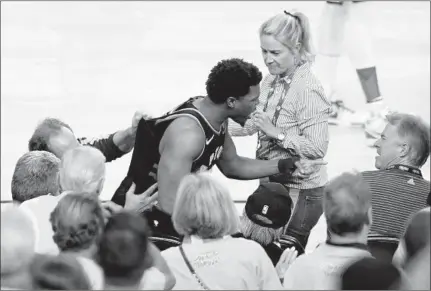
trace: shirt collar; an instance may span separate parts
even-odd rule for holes
[[[279,76],[281,75],[277,75],[275,79],[276,82],[281,82],[283,81],[287,83],[290,83],[293,79],[295,75],[297,75],[302,72],[303,72],[306,67],[308,67],[309,62],[304,62],[298,66],[292,73],[286,76],[282,77]],[[290,79],[290,82],[289,81]]]
[[[406,165],[398,164],[394,164],[396,165],[392,165],[386,168],[387,170],[396,169],[406,172],[408,172],[418,176],[422,177],[422,174],[420,169],[418,168]]]

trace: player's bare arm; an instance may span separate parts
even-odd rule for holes
[[[205,140],[205,136],[202,130],[199,126],[193,119],[186,117],[180,117],[170,124],[161,140],[159,150],[161,156],[157,173],[159,192],[159,204],[162,210],[172,215],[172,213],[178,187],[183,177],[191,172],[192,163],[200,154],[203,148]]]
[[[230,135],[226,133],[224,148],[218,164],[219,169],[226,177],[234,179],[243,180],[248,180],[260,178],[265,177],[279,173],[278,160],[268,160],[268,161],[252,159],[244,157],[242,157],[237,154],[236,147]]]

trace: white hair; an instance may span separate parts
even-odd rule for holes
[[[230,235],[239,231],[239,215],[227,189],[207,173],[200,173],[198,174],[190,174],[183,178],[178,190],[173,212],[172,219],[175,228],[178,233],[186,236],[195,235],[203,239],[214,238],[220,238],[226,235]]]
[[[102,153],[96,148],[88,146],[79,146],[79,147],[69,150],[63,155],[60,166],[60,171],[59,175],[60,179],[60,185],[63,191],[72,191],[92,193],[99,195],[102,190],[105,177],[105,165],[106,159]]]
[[[241,223],[240,228],[241,232],[245,238],[247,238],[257,242],[262,245],[266,246],[270,244],[279,240],[282,233],[283,227],[276,229],[265,227],[258,225],[249,219],[244,209],[242,217],[240,219]]]

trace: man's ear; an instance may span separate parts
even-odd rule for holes
[[[228,107],[228,108],[233,109],[235,106],[237,99],[233,97],[228,97],[226,101],[226,103]]]
[[[408,155],[410,150],[410,146],[407,144],[405,143],[400,146],[399,151],[401,157],[404,157]]]

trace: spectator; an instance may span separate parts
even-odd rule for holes
[[[387,237],[399,239],[403,236],[406,224],[411,216],[421,209],[425,208],[430,191],[430,182],[424,179],[420,169],[426,162],[430,153],[430,127],[420,118],[409,114],[393,113],[387,116],[388,122],[380,139],[376,141],[377,155],[375,162],[375,166],[378,170],[361,172],[364,179],[369,185],[372,194],[373,216],[373,223],[369,237]],[[377,249],[373,253],[385,255]],[[326,237],[322,231],[317,237]],[[393,253],[388,257],[392,258]]]
[[[292,207],[292,202],[287,188],[281,184],[269,182],[260,185],[253,194],[248,197],[242,217],[240,219],[240,234],[233,237],[243,237],[257,242],[262,246],[271,260],[275,267],[283,252],[278,243],[284,227],[290,218]]]
[[[175,229],[179,234],[185,236],[181,246],[169,248],[162,253],[176,277],[176,284],[175,289],[181,290],[186,289],[190,290],[201,289],[239,289],[268,290],[281,289],[282,287],[276,271],[269,258],[259,244],[253,241],[240,238],[234,238],[230,236],[239,230],[239,218],[234,204],[227,190],[206,173],[187,175],[181,182],[178,190],[172,218]]]
[[[31,289],[31,277],[29,271],[30,264],[34,256],[35,238],[35,232],[33,223],[23,210],[15,206],[11,206],[11,207],[1,212],[1,289]]]
[[[105,176],[105,158],[99,150],[88,146],[84,146],[69,151],[63,157],[60,164],[59,176],[60,186],[62,190],[62,194],[58,195],[43,195],[22,203],[20,207],[24,208],[32,213],[36,220],[37,226],[37,231],[40,235],[36,244],[36,252],[43,254],[58,254],[58,249],[52,238],[53,234],[52,228],[49,221],[51,212],[54,210],[59,200],[72,191],[77,191],[99,194],[102,189]]]
[[[270,160],[284,158],[301,158],[307,160],[322,160],[326,155],[329,142],[329,134],[328,123],[330,111],[330,102],[325,95],[323,88],[311,69],[314,58],[312,46],[310,25],[307,16],[300,12],[289,12],[285,11],[270,18],[261,25],[259,32],[261,53],[270,73],[263,79],[258,104],[254,116],[246,122],[244,128],[235,123],[229,122],[229,130],[233,136],[250,135],[258,133],[258,145],[256,153],[257,158],[263,160]],[[305,248],[310,232],[322,213],[322,204],[323,188],[327,181],[327,170],[325,166],[318,165],[313,168],[311,174],[306,176],[298,170],[291,178],[272,176],[268,180],[285,184],[289,189],[295,208],[289,223],[285,231],[285,235],[293,238],[301,244],[301,250]]]
[[[103,273],[100,267],[93,261],[97,251],[97,246],[103,233],[104,225],[104,218],[102,208],[99,201],[95,195],[84,193],[70,193],[62,198],[52,212],[50,216],[50,220],[53,232],[53,239],[58,248],[61,252],[75,255],[82,266],[93,290],[98,290],[103,289]]]
[[[106,225],[104,233],[101,238],[98,250],[98,261],[104,271],[105,279],[105,289],[119,289],[138,290],[145,289],[154,290],[171,289],[175,284],[175,278],[170,271],[168,266],[161,256],[158,250],[148,239],[150,233],[150,229],[146,221],[142,216],[128,212],[120,212],[112,216]]]
[[[399,290],[398,287],[400,283],[401,275],[400,271],[395,266],[390,263],[378,260],[374,258],[362,258],[346,268],[342,274],[341,287],[342,290]]]
[[[44,195],[50,194],[56,196],[60,194],[58,178],[60,160],[57,157],[50,153],[45,151],[34,151],[26,153],[18,159],[12,178],[11,189],[13,201],[19,203]]]
[[[128,173],[111,200],[121,205],[124,205],[124,194],[132,182],[136,183],[138,192],[143,191],[157,181],[159,185],[159,200],[157,206],[144,214],[157,237],[179,237],[172,224],[172,213],[178,187],[181,180],[186,174],[210,170],[216,163],[220,170],[226,177],[243,180],[250,180],[277,174],[289,176],[296,171],[306,175],[313,171],[315,165],[326,163],[320,160],[303,160],[288,158],[265,161],[246,158],[238,155],[234,144],[226,129],[230,118],[243,124],[254,110],[259,96],[260,89],[259,84],[262,78],[261,72],[255,65],[236,58],[219,61],[217,65],[212,68],[206,83],[207,95],[190,98],[163,116],[148,121],[142,120],[139,126],[136,141],[136,149],[133,154]]]
[[[28,143],[29,151],[47,151],[52,153],[61,159],[63,155],[67,150],[75,148],[80,145],[90,145],[100,150],[105,157],[107,162],[114,160],[121,157],[132,150],[134,146],[137,127],[139,121],[147,116],[137,110],[132,120],[132,126],[124,130],[121,130],[109,135],[107,138],[92,139],[82,138],[76,138],[75,134],[70,126],[57,118],[46,118],[39,123]]]
[[[399,244],[397,250],[394,255],[393,261],[397,266],[403,267],[408,264],[410,260],[416,256],[420,251],[430,243],[430,206],[413,215],[408,224],[403,238],[401,239]]]
[[[288,269],[284,277],[284,287],[288,289],[296,290],[309,289],[307,290],[329,289],[336,290],[339,285],[340,276],[345,267],[353,261],[365,257],[372,257],[367,248],[367,236],[372,222],[371,211],[371,195],[369,187],[360,174],[344,173],[335,178],[325,187],[323,203],[324,212],[326,219],[330,236],[328,240],[311,253],[303,255],[297,258]]]
[[[75,257],[68,255],[61,254],[56,256],[48,255],[36,255],[31,265],[30,270],[32,277],[32,290],[93,290],[89,283],[82,267]]]
[[[97,196],[102,192],[105,176],[105,158],[100,151],[95,148],[88,146],[83,146],[71,150],[65,153],[62,158],[60,165],[59,176],[60,186],[62,190],[61,194],[57,196],[51,195],[45,195],[23,202],[20,207],[24,208],[32,213],[35,218],[37,225],[37,232],[44,235],[38,236],[38,240],[36,244],[36,252],[48,254],[58,254],[58,248],[52,239],[53,233],[49,219],[51,213],[56,206],[59,200],[72,191],[90,193]],[[149,198],[149,194],[155,189],[150,189],[146,194],[136,195],[127,195],[127,202],[124,208],[133,211],[140,211],[147,206],[154,202],[157,196]],[[102,204],[105,215],[122,209],[122,207],[114,204],[110,201]]]

